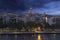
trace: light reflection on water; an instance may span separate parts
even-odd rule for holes
[[[19,35],[0,35],[0,40],[60,40],[60,34],[21,34]]]
[[[38,36],[37,40],[42,40],[41,37],[41,35],[39,33]]]

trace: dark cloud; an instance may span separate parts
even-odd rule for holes
[[[51,0],[54,1],[60,1],[60,0]]]
[[[23,10],[21,11],[28,9],[29,7],[36,8],[40,8],[44,7],[44,4],[54,1],[60,1],[60,0],[0,0],[0,7],[1,11],[11,11],[9,12],[13,11],[11,12],[18,10]]]
[[[2,7],[2,9],[12,9],[13,10],[17,8],[17,4],[16,0],[0,0],[1,3],[0,8]]]

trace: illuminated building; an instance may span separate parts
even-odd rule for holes
[[[60,20],[60,17],[59,16],[57,17],[56,15],[55,17],[53,15],[48,15],[48,14],[40,14],[40,13],[35,13],[36,14],[32,13],[32,8],[29,9],[29,13],[26,14],[20,13],[20,14],[14,14],[14,13],[6,13],[6,14],[2,15],[3,18],[0,18],[0,20],[1,22],[0,23],[2,23],[3,20],[4,20],[4,22],[8,22],[9,20],[10,19],[13,20],[14,22],[18,22],[18,21],[24,21],[24,22],[27,22],[27,21],[41,22],[42,24],[43,22],[48,22],[49,24],[52,24],[56,22],[60,22],[59,20]],[[1,16],[1,15],[0,16]],[[5,15],[5,16],[4,16]]]

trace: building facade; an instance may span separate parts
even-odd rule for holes
[[[1,21],[0,23],[4,22],[2,23],[5,23],[9,22],[9,20],[10,20],[14,22],[17,22],[22,21],[26,22],[30,21],[35,22],[42,22],[40,23],[45,22],[49,22],[47,23],[52,24],[56,22],[60,22],[60,17],[58,17],[58,18],[50,15],[44,14],[31,14],[33,13],[29,14],[28,13],[26,14],[15,14],[11,13],[13,14],[5,14],[1,16],[0,14],[0,21]],[[4,17],[4,15],[5,15],[5,16]]]
[[[46,22],[50,24],[53,24],[57,22],[58,24],[60,21],[60,16],[57,17],[57,16],[48,15],[44,13],[45,14],[33,13],[32,12],[32,8],[30,8],[28,13],[24,14],[22,13],[18,14],[12,13],[8,13],[0,15],[0,23],[8,23],[10,19],[13,23],[14,22],[24,21],[25,23],[29,21],[36,22],[40,22],[41,23]]]

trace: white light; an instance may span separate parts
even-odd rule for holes
[[[46,21],[47,23],[47,17],[45,17]]]

